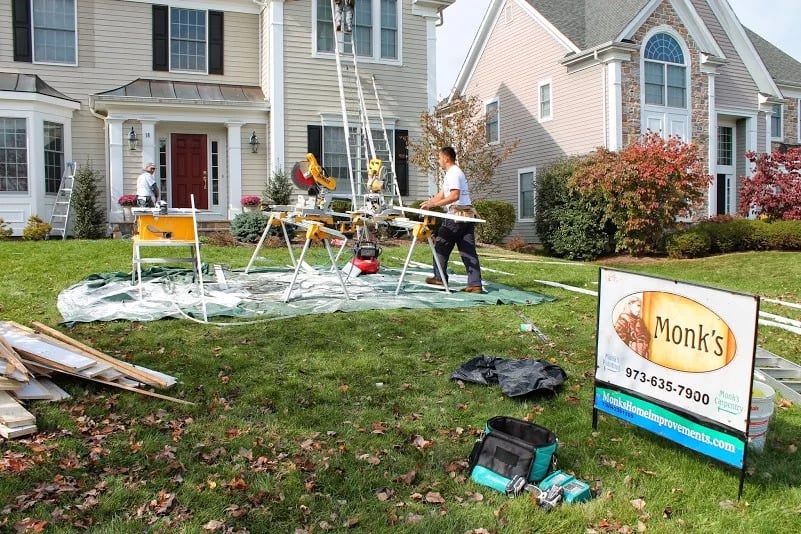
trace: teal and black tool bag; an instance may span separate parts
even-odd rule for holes
[[[519,488],[510,487],[514,481],[522,481],[535,484],[544,479],[555,462],[555,456],[558,444],[555,434],[546,428],[536,424],[510,417],[499,416],[491,418],[487,423],[484,434],[476,443],[469,458],[470,476],[475,482],[485,485],[504,493],[518,494]]]

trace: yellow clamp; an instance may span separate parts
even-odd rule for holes
[[[429,225],[427,220],[423,220],[425,221],[415,224],[415,225],[412,231],[414,237],[418,239],[427,239],[433,235],[433,232]]]
[[[369,161],[368,166],[368,176],[372,177],[376,177],[380,175],[380,173],[382,166],[382,159],[374,158]]]

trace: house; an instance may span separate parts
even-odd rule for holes
[[[587,153],[600,146],[613,150],[621,149],[647,130],[676,135],[697,146],[713,179],[708,191],[704,216],[736,213],[739,181],[751,171],[744,154],[799,143],[799,100],[801,96],[801,64],[741,24],[727,0],[492,0],[457,80],[453,94],[469,94],[484,100],[491,124],[489,143],[520,139],[519,149],[495,172],[501,186],[501,199],[514,203],[518,214],[513,234],[534,241],[534,196],[537,171],[566,156]]]
[[[101,192],[111,224],[124,220],[117,198],[135,192],[136,179],[146,162],[155,162],[162,192],[170,207],[188,207],[193,194],[201,225],[225,224],[241,211],[241,196],[261,193],[273,172],[287,170],[312,150],[332,176],[341,178],[338,192],[349,197],[343,118],[334,50],[335,37],[331,0],[94,0],[0,0],[0,193],[0,215],[19,236],[30,214],[48,219],[66,162],[88,163],[102,174]],[[391,151],[395,156],[402,193],[420,198],[428,193],[430,179],[405,165],[405,140],[419,131],[419,116],[435,105],[435,28],[442,10],[454,0],[360,0],[356,5],[353,34],[342,36],[348,50],[355,45],[362,80],[376,80]],[[349,106],[355,90],[351,54],[343,58]],[[373,111],[378,106],[374,96],[367,106]],[[361,135],[361,126],[351,123],[351,130]],[[365,86],[368,101],[373,87]]]

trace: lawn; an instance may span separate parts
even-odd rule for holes
[[[321,315],[247,325],[212,326],[177,320],[80,324],[64,332],[107,353],[173,375],[180,383],[164,393],[196,403],[184,406],[65,377],[55,380],[74,397],[61,403],[29,403],[41,432],[28,439],[0,442],[0,530],[123,532],[318,532],[330,531],[391,532],[798,532],[801,528],[801,454],[797,451],[801,413],[797,406],[777,408],[763,454],[750,454],[743,500],[736,501],[739,472],[610,417],[601,416],[597,431],[591,426],[596,315],[595,297],[539,284],[542,279],[596,291],[599,264],[559,262],[549,258],[482,249],[486,252],[514,257],[517,261],[483,260],[486,280],[557,297],[555,302],[520,308],[552,341],[551,346],[518,329],[520,320],[511,306],[489,306],[452,310],[405,310]],[[511,499],[467,479],[464,462],[483,423],[495,414],[528,418],[555,431],[560,441],[559,466],[592,484],[599,495],[586,505],[566,505],[546,514],[526,497]],[[61,319],[56,307],[57,293],[92,273],[130,270],[131,243],[124,240],[85,241],[0,242],[0,318],[29,324],[33,319],[55,327]],[[747,253],[684,261],[617,259],[615,267],[801,303],[801,253]],[[514,400],[502,396],[499,388],[460,384],[447,378],[463,362],[481,353],[514,358],[544,358],[563,367],[570,379],[555,397]],[[760,327],[758,344],[778,354],[799,362],[801,338],[784,330]],[[205,246],[204,261],[244,268],[253,249]],[[386,265],[398,265],[408,249],[386,247],[381,258]],[[761,309],[798,319],[798,311],[765,304]],[[431,261],[426,247],[417,247],[415,260]],[[269,249],[267,256],[285,258],[286,249]]]

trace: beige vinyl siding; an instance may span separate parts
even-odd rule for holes
[[[261,196],[265,188],[266,181],[269,176],[269,163],[267,155],[269,151],[268,134],[268,127],[264,124],[244,124],[241,130],[242,162],[242,195],[252,195]],[[251,134],[255,131],[260,143],[258,154],[253,154],[249,144]],[[233,199],[233,204],[237,203],[240,199]]]
[[[288,171],[295,162],[303,160],[307,151],[307,125],[321,125],[321,113],[341,121],[341,113],[336,64],[333,56],[314,57],[315,44],[310,29],[315,24],[310,1],[285,3],[284,47],[285,67],[285,166]],[[375,75],[385,119],[400,119],[394,123],[388,121],[388,127],[410,130],[410,138],[419,134],[419,117],[427,108],[427,67],[425,19],[411,14],[411,2],[402,2],[402,66],[360,61],[358,67],[362,79],[368,108],[372,116],[377,114],[372,87],[368,80],[371,73]],[[427,198],[427,178],[411,165],[409,170],[410,190],[409,199]],[[355,110],[352,56],[342,56],[343,68],[347,67],[346,89],[349,95],[349,110]],[[354,126],[358,115],[349,113],[349,122]],[[380,122],[371,123],[371,128],[380,128]]]
[[[758,89],[746,67],[727,34],[705,0],[693,0],[692,3],[695,8],[725,55],[728,63],[719,69],[715,82],[715,92],[716,108],[721,109],[732,109],[755,112],[758,105]],[[692,61],[698,61],[694,57]]]
[[[104,175],[104,182],[99,184],[105,200],[107,159],[104,121],[92,115],[88,108],[90,94],[110,90],[127,84],[138,78],[146,78],[249,85],[259,85],[258,52],[257,44],[259,28],[259,15],[226,12],[224,16],[224,76],[152,71],[152,4],[115,0],[99,0],[77,3],[78,66],[46,65],[13,61],[12,26],[10,0],[3,0],[4,8],[0,10],[0,25],[8,30],[0,33],[0,71],[39,75],[44,81],[67,96],[81,102],[81,109],[72,115],[72,158],[82,163],[89,161]],[[126,192],[135,181],[141,161],[128,161],[132,158],[141,158],[141,151],[129,154],[126,146],[124,159]],[[138,136],[142,129],[134,122]],[[126,123],[125,135],[130,129],[130,124]]]
[[[468,84],[466,92],[483,100],[498,98],[500,115],[500,137],[503,144],[510,144],[516,139],[521,140],[518,148],[496,171],[495,180],[501,190],[493,198],[510,202],[518,210],[518,169],[536,166],[538,175],[549,164],[568,155],[585,153],[604,143],[603,87],[603,73],[599,65],[568,75],[564,66],[559,63],[567,51],[561,46],[515,2],[510,2],[511,21],[503,10],[489,36],[484,51]],[[539,122],[539,83],[550,80],[552,120]],[[535,240],[534,222],[516,223],[510,236],[518,236],[528,241]]]

